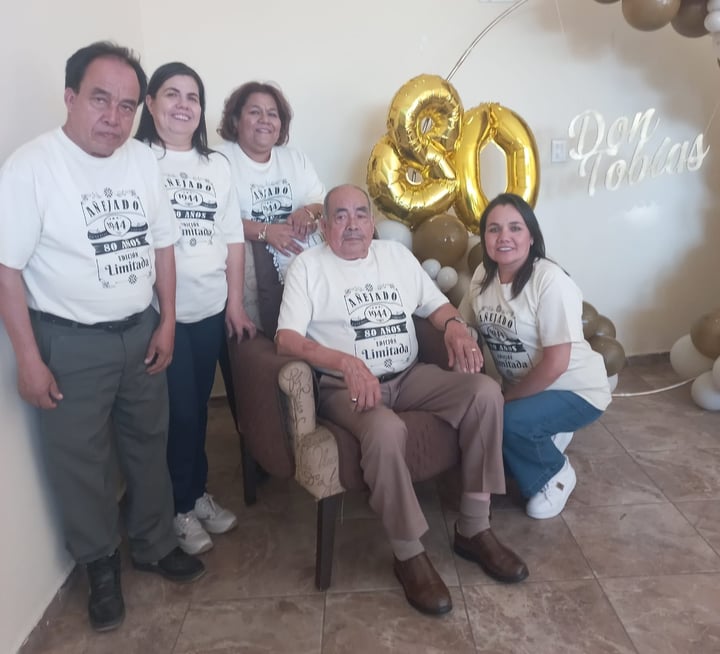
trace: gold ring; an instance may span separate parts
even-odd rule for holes
[[[351,402],[356,403],[358,402],[358,398],[351,398]]]
[[[471,352],[475,352],[478,350],[475,348],[471,348]]]

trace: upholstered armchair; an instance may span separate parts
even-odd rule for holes
[[[229,360],[233,375],[235,412],[242,456],[244,496],[247,505],[256,502],[256,473],[258,464],[273,477],[292,478],[317,500],[316,585],[321,591],[330,587],[335,528],[340,500],[345,490],[361,490],[365,488],[360,465],[360,449],[357,440],[341,427],[317,417],[315,410],[315,379],[313,371],[305,362],[276,354],[273,341],[261,332],[253,339],[229,345]],[[426,412],[412,411],[399,414],[408,425],[407,462],[414,482],[430,479],[459,462],[458,434],[446,423]],[[447,367],[447,355],[442,336],[427,320],[416,319],[421,360]]]

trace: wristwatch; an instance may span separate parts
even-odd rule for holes
[[[445,321],[444,326],[444,330],[446,330],[448,325],[451,321],[454,321],[459,323],[465,326],[467,326],[467,324],[464,320],[457,316],[452,316]]]

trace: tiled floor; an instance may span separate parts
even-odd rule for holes
[[[663,393],[616,399],[600,421],[577,434],[567,451],[578,472],[578,485],[563,515],[549,521],[527,519],[518,500],[508,496],[494,499],[493,528],[526,559],[531,573],[528,581],[507,587],[493,582],[476,566],[452,555],[449,533],[455,517],[456,487],[451,477],[418,488],[431,528],[423,541],[453,595],[454,611],[443,618],[424,617],[408,606],[391,571],[389,548],[380,526],[359,495],[346,498],[337,536],[333,584],[329,592],[319,593],[313,583],[315,521],[313,500],[293,483],[271,480],[261,487],[258,505],[247,509],[242,503],[237,441],[225,404],[214,400],[209,450],[211,458],[211,491],[240,515],[239,529],[215,539],[215,548],[204,556],[209,573],[193,586],[178,586],[130,569],[125,559],[123,582],[128,611],[123,627],[107,634],[93,634],[86,621],[84,575],[75,572],[21,651],[25,654],[55,653],[80,654],[323,653],[454,653],[476,652],[500,654],[689,653],[720,653],[720,414],[702,411],[691,402],[688,385]],[[624,369],[617,392],[645,391],[677,381],[667,362],[649,359]]]

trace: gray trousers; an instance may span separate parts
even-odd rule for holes
[[[113,436],[119,465],[127,484],[127,512],[125,518],[132,558],[140,562],[155,561],[169,553],[177,544],[172,522],[174,513],[171,484],[166,461],[168,418],[166,374],[148,375],[143,362],[150,339],[158,321],[158,314],[149,307],[138,324],[122,332],[110,332],[100,329],[51,324],[32,315],[32,325],[42,358],[53,374],[64,397],[55,409],[40,411],[40,432],[47,472],[61,515],[66,545],[76,562],[83,564],[113,553],[121,541],[118,520],[117,484],[112,458]]]
[[[322,375],[320,382],[318,414],[345,428],[359,440],[361,448],[361,463],[364,479],[370,489],[370,506],[380,517],[390,539],[411,540],[418,538],[429,528],[419,505],[405,460],[407,429],[404,422],[397,416],[396,411],[421,410],[431,412],[457,429],[462,458],[462,473],[463,491],[471,492],[505,493],[505,481],[502,456],[503,399],[500,388],[494,380],[483,374],[464,374],[444,370],[434,365],[417,363],[396,378],[381,384],[382,404],[369,411],[355,412],[344,380]]]

